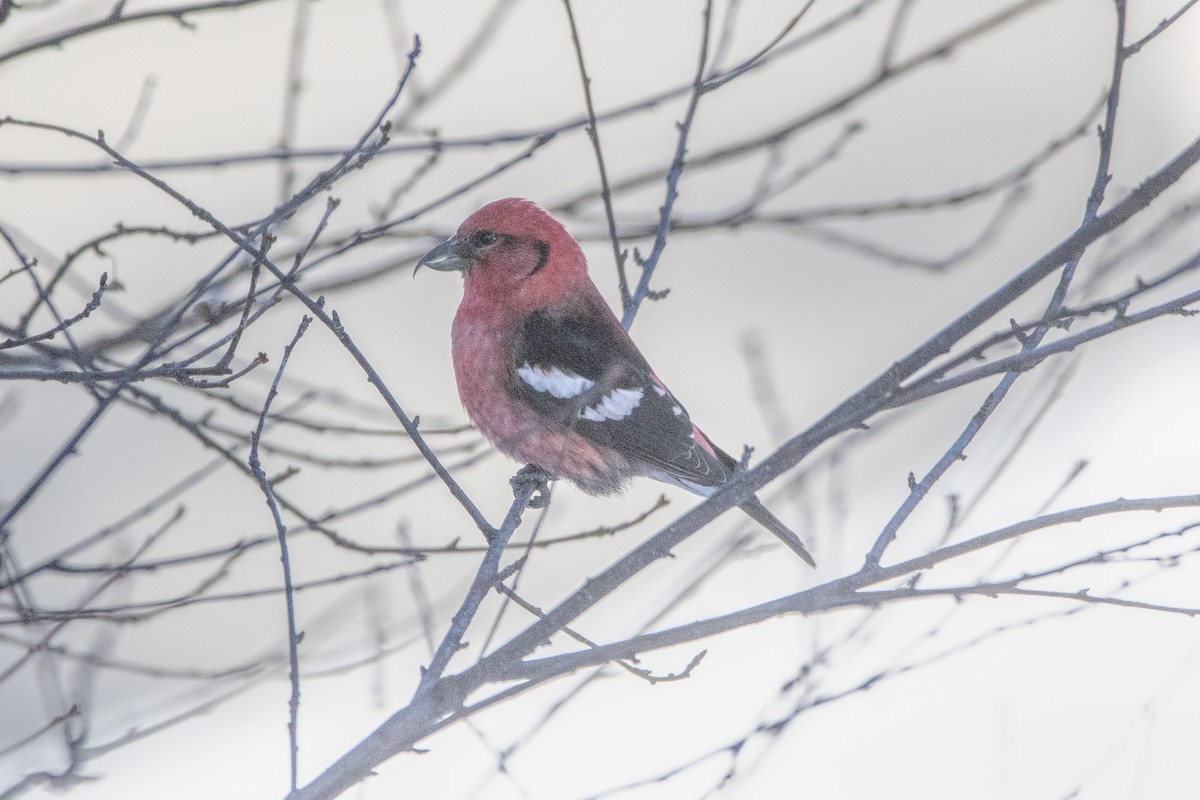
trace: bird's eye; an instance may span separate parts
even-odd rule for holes
[[[472,233],[469,238],[470,244],[475,248],[480,249],[492,246],[499,240],[499,235],[491,231],[481,230]]]

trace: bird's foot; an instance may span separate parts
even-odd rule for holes
[[[509,480],[516,497],[524,490],[531,487],[532,491],[528,503],[528,508],[535,509],[543,509],[549,502],[549,481],[553,478],[547,471],[535,464],[527,464]]]

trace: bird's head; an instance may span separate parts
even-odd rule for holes
[[[581,249],[565,228],[536,203],[521,198],[505,198],[485,205],[466,219],[453,236],[424,255],[416,265],[440,271],[460,271],[464,277],[464,303],[499,303],[515,311],[526,311],[561,302],[566,294],[582,280],[586,283],[587,264]]]

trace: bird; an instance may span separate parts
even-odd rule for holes
[[[739,463],[709,439],[648,363],[591,280],[584,252],[565,227],[534,201],[506,197],[489,203],[465,218],[455,234],[425,254],[415,267],[462,274],[464,291],[451,328],[452,359],[460,399],[474,426],[499,450],[515,460],[534,465],[592,495],[618,495],[633,478],[647,477],[709,497],[734,477]],[[738,507],[814,568],[816,562],[800,539],[752,494]]]

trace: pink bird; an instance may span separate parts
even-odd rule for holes
[[[533,201],[509,197],[487,204],[466,219],[455,235],[426,254],[417,264],[439,271],[460,271],[464,280],[464,294],[452,326],[452,354],[460,398],[475,427],[503,453],[569,481],[588,494],[609,495],[621,492],[633,477],[650,477],[708,497],[733,477],[738,462],[711,442],[649,365],[591,281],[583,251],[564,227]],[[753,495],[739,504],[741,509],[814,567],[814,560],[800,539]]]

